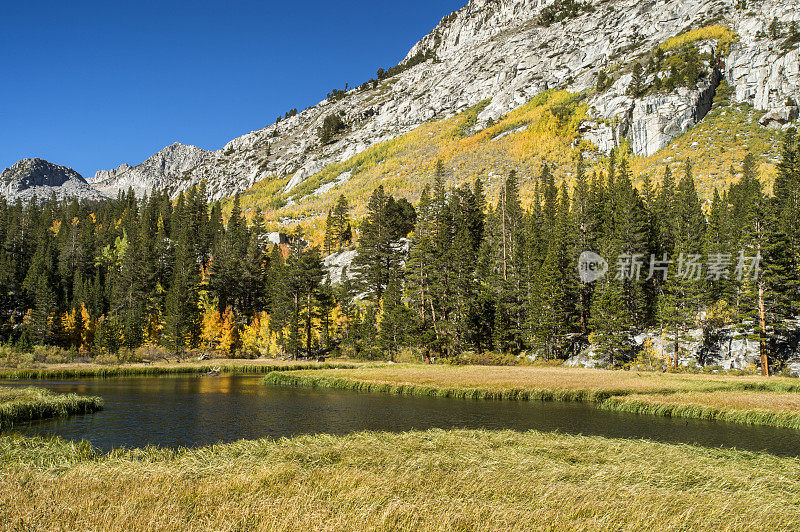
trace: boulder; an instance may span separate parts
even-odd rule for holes
[[[786,106],[769,111],[758,122],[763,126],[768,127],[781,126],[786,125],[797,120],[799,111],[797,106]]]

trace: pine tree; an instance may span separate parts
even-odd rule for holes
[[[739,256],[734,258],[734,276],[737,292],[737,307],[740,317],[739,327],[744,338],[758,342],[762,361],[762,372],[768,372],[767,317],[765,294],[765,278],[760,267],[751,272],[749,266],[756,266],[749,258],[763,257],[767,240],[767,218],[766,199],[756,172],[755,161],[751,156],[746,156],[743,166],[742,179],[730,187],[731,219],[736,224],[732,229],[734,249]]]
[[[397,258],[392,248],[392,244],[387,221],[387,209],[388,199],[381,185],[372,194],[367,206],[367,216],[361,227],[361,234],[358,244],[358,255],[355,263],[356,269],[355,273],[367,294],[368,299],[374,304],[378,304],[388,280],[388,273],[395,264]]]
[[[367,304],[364,313],[362,321],[360,323],[358,335],[359,337],[359,344],[358,351],[359,355],[368,359],[377,359],[380,353],[378,337],[377,314],[375,307],[371,304]]]
[[[647,218],[644,204],[637,190],[632,186],[627,159],[613,151],[609,161],[608,175],[602,214],[602,238],[599,245],[600,254],[608,259],[610,269],[607,275],[596,284],[592,302],[590,323],[592,334],[602,353],[607,355],[612,366],[630,353],[632,345],[632,334],[635,326],[642,323],[645,313],[643,284],[644,280],[640,270],[648,244]]]
[[[557,211],[553,220],[545,225],[552,225],[552,232],[549,236],[546,254],[540,266],[533,276],[531,291],[531,304],[527,318],[532,323],[529,327],[533,332],[533,343],[543,354],[546,359],[552,359],[565,354],[564,350],[567,336],[579,328],[578,293],[577,279],[572,268],[578,261],[575,253],[576,233],[570,208],[570,199],[565,185],[563,185]]]
[[[185,220],[187,216],[184,197],[182,193],[177,200],[174,216],[176,227],[173,233],[177,238],[172,279],[166,297],[166,308],[164,329],[168,345],[176,354],[180,354],[186,349],[195,346],[199,337],[200,323],[200,315],[198,301],[199,270],[193,244],[189,240],[189,232],[179,230],[181,226],[186,227]]]
[[[765,205],[764,222],[765,241],[761,252],[763,256],[761,295],[760,304],[763,308],[759,317],[763,322],[762,328],[771,330],[773,351],[780,347],[786,352],[786,346],[778,346],[778,339],[787,337],[786,330],[792,328],[791,320],[800,313],[800,231],[796,222],[800,216],[800,143],[793,128],[787,131],[781,151],[781,160],[778,166],[778,172],[773,189],[773,198]],[[744,164],[746,173],[755,176],[755,159],[749,154]],[[768,374],[769,359],[762,352],[762,374]]]
[[[400,260],[401,250],[397,243],[399,239],[405,237],[414,225],[416,214],[412,206],[405,200],[396,201],[384,192],[383,186],[379,186],[372,194],[367,206],[367,215],[361,226],[361,234],[358,245],[358,252],[354,265],[354,272],[369,301],[376,305],[380,302],[384,290],[388,281],[389,273],[396,268]]]
[[[323,245],[323,251],[326,256],[330,255],[333,251],[334,247],[334,241],[338,241],[338,237],[334,234],[333,226],[332,209],[329,209],[326,217],[325,224],[325,231]]]
[[[352,232],[350,224],[349,213],[350,208],[347,200],[344,195],[340,195],[335,206],[332,211],[331,215],[332,219],[332,244],[334,249],[338,252],[345,246],[349,244],[352,239]]]
[[[433,241],[435,224],[435,215],[430,196],[430,186],[426,185],[423,189],[418,205],[418,221],[412,239],[408,262],[406,267],[407,291],[411,306],[416,316],[416,329],[415,334],[419,345],[423,350],[425,361],[430,362],[432,348],[435,343],[436,329],[435,310],[431,296],[431,282],[436,264]]]
[[[634,98],[638,98],[643,93],[644,79],[644,70],[641,64],[637,62],[634,66],[632,73],[632,78],[630,84],[628,88],[628,94],[634,97]]]
[[[267,309],[270,314],[269,328],[277,337],[279,346],[285,352],[294,352],[290,345],[285,333],[289,326],[294,301],[290,292],[290,272],[285,263],[284,256],[279,245],[274,245],[270,253],[267,272],[265,278],[268,301]]]
[[[327,353],[336,342],[336,339],[332,338],[332,330],[331,315],[336,307],[337,301],[334,288],[332,285],[329,273],[317,290],[315,297],[317,305],[314,316],[318,321],[320,325],[320,345]]]
[[[402,286],[397,272],[392,272],[383,300],[379,329],[378,340],[383,355],[391,361],[394,361],[401,348],[406,345],[411,317],[410,311],[404,304],[402,300]]]
[[[693,178],[691,166],[687,160],[683,177],[679,183],[675,195],[675,205],[676,211],[672,217],[671,229],[673,233],[674,245],[670,266],[671,270],[666,281],[660,309],[661,324],[672,336],[674,354],[673,359],[673,367],[678,367],[680,352],[680,344],[689,328],[696,322],[701,307],[705,276],[703,256],[703,245],[706,228],[705,221]]]
[[[313,339],[312,330],[313,316],[315,311],[316,295],[323,278],[323,268],[320,254],[317,248],[304,249],[294,248],[286,263],[288,283],[287,287],[291,298],[291,314],[289,319],[290,337],[289,345],[295,359],[299,358],[302,342],[304,338],[306,356],[310,356],[312,352],[312,343]]]
[[[494,326],[495,344],[499,349],[517,354],[524,348],[524,313],[526,289],[524,274],[528,267],[524,245],[525,217],[520,203],[516,172],[511,171],[501,190],[497,214],[499,218],[498,255],[500,275],[498,279],[497,298]]]
[[[584,158],[580,151],[577,157],[577,162],[575,186],[573,197],[572,214],[576,232],[574,246],[574,252],[578,254],[594,250],[599,239],[597,215],[592,205],[596,193],[593,189],[596,183],[591,189],[586,175]],[[582,333],[588,332],[590,306],[593,290],[592,284],[582,283],[578,288],[578,312],[580,329]]]

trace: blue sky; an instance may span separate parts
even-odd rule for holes
[[[113,168],[122,163],[138,164],[163,147],[176,141],[216,150],[236,136],[264,127],[293,106],[302,109],[323,99],[329,90],[370,79],[379,67],[392,66],[446,14],[464,5],[467,0],[408,0],[389,2],[339,1],[256,2],[160,1],[33,1],[0,3],[3,25],[0,35],[0,171],[23,157],[39,157],[74,168],[87,178],[97,170]]]

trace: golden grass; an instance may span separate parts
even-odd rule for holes
[[[745,155],[749,152],[756,156],[759,166],[759,174],[766,190],[771,190],[775,175],[783,133],[779,130],[764,128],[757,123],[764,113],[744,104],[716,107],[696,126],[674,140],[665,148],[646,158],[638,157],[631,160],[631,167],[636,179],[636,184],[640,186],[645,174],[649,174],[654,184],[661,184],[665,166],[669,164],[676,178],[680,177],[687,158],[692,162],[698,192],[702,199],[711,200],[715,187],[722,193],[725,188],[738,179]],[[735,174],[730,173],[733,167]]]
[[[784,530],[800,528],[800,460],[762,454],[635,441],[539,433],[433,430],[398,434],[361,433],[340,437],[321,435],[278,440],[247,441],[192,450],[173,451],[153,449],[115,452],[100,457],[84,444],[11,437],[0,438],[0,522],[3,528],[25,530],[428,530],[658,530]]]
[[[642,395],[630,396],[633,398],[658,401],[671,404],[688,405],[700,405],[736,409],[748,409],[761,408],[794,412],[800,412],[800,394],[794,393],[770,393],[748,392],[728,392],[724,394],[701,392],[691,392],[662,396],[652,396]]]
[[[364,216],[367,199],[378,184],[383,185],[387,193],[416,202],[424,185],[431,183],[437,159],[443,161],[450,184],[471,183],[478,177],[484,182],[489,202],[496,201],[500,186],[512,168],[518,172],[522,202],[526,206],[532,202],[535,176],[539,175],[544,162],[550,164],[557,182],[564,179],[571,184],[575,174],[575,159],[579,125],[587,116],[587,106],[580,95],[551,90],[538,95],[526,104],[502,117],[494,124],[476,133],[462,137],[464,126],[470,123],[475,110],[469,110],[454,117],[425,124],[402,136],[380,143],[349,159],[329,166],[321,172],[307,179],[288,195],[304,200],[290,206],[283,206],[280,190],[274,181],[260,181],[242,194],[242,208],[251,215],[256,211],[262,211],[272,230],[290,231],[300,224],[313,243],[320,244],[324,230],[324,215],[342,193],[349,199],[356,222]],[[650,157],[632,157],[631,166],[637,186],[641,185],[644,175],[649,174],[654,183],[659,183],[667,163],[679,174],[687,158],[692,161],[700,195],[704,199],[711,199],[715,187],[722,189],[738,178],[730,173],[732,166],[739,173],[744,154],[751,152],[758,158],[762,178],[769,189],[773,178],[782,132],[761,127],[757,120],[764,114],[744,104],[716,107],[696,126]],[[342,173],[351,171],[353,177],[320,197],[312,193],[324,184],[337,181]],[[686,34],[680,39],[716,38],[723,34],[715,26]],[[589,174],[604,171],[607,159],[598,153],[587,161]],[[301,221],[282,226],[277,223],[283,217]],[[583,141],[582,149],[592,151],[588,143]]]
[[[645,373],[558,367],[507,367],[389,365],[340,370],[277,372],[269,373],[264,379],[265,384],[341,389],[407,395],[499,400],[545,400],[590,402],[603,409],[641,414],[714,420],[800,429],[800,383],[797,379],[744,376]]]
[[[599,401],[611,396],[638,393],[670,394],[678,392],[728,390],[755,390],[800,391],[800,381],[795,379],[752,376],[738,377],[723,375],[671,374],[558,367],[520,367],[423,365],[400,364],[342,370],[336,369],[313,371],[302,370],[283,375],[287,378],[305,380],[305,384],[321,386],[346,387],[347,383],[363,383],[385,391],[414,394],[414,388],[446,392],[438,395],[461,395],[458,391],[476,391],[496,392],[503,397],[513,398],[515,394],[524,393],[533,397],[558,399]]]
[[[424,185],[431,183],[437,160],[441,160],[447,169],[449,180],[454,183],[471,182],[477,177],[485,179],[490,197],[495,198],[501,182],[512,168],[520,172],[523,201],[527,204],[532,197],[533,187],[530,177],[538,174],[544,161],[554,165],[557,177],[565,177],[574,170],[574,143],[579,123],[586,117],[587,106],[578,95],[563,91],[550,90],[543,92],[521,107],[508,113],[494,124],[474,134],[469,130],[482,103],[454,117],[425,124],[402,136],[380,143],[345,161],[331,165],[319,173],[307,179],[288,195],[305,200],[296,205],[276,209],[271,206],[275,197],[275,191],[271,182],[259,182],[242,194],[241,201],[243,209],[263,210],[267,221],[275,222],[281,217],[299,218],[324,214],[333,205],[340,194],[346,194],[353,208],[352,216],[357,220],[364,215],[367,199],[377,185],[382,184],[387,192],[416,202]],[[323,184],[333,182],[345,171],[352,171],[352,177],[345,183],[318,197],[311,194]],[[303,227],[319,229],[324,226],[320,217],[304,219]]]
[[[40,367],[28,368],[0,368],[0,379],[15,380],[54,378],[103,377],[117,377],[141,375],[160,375],[205,373],[217,368],[223,373],[254,374],[262,374],[277,370],[284,371],[303,369],[342,367],[354,367],[363,363],[346,360],[323,363],[272,359],[214,359],[200,362],[192,361],[175,362],[137,363],[106,365],[86,363],[45,364]]]

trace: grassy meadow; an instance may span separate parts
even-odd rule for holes
[[[12,428],[15,423],[40,419],[96,412],[103,408],[103,400],[98,397],[87,397],[74,394],[58,394],[42,389],[30,387],[24,388],[0,387],[0,429]]]
[[[278,439],[242,441],[193,449],[120,449],[101,454],[88,443],[0,434],[0,529],[17,530],[497,530],[650,530],[656,522],[660,530],[771,530],[800,528],[800,459],[726,449],[537,432],[435,429],[400,433],[361,432],[342,436],[320,434]],[[800,411],[800,383],[797,379],[646,373],[554,367],[428,366],[407,364],[347,366],[284,364],[264,378],[267,383],[468,398],[577,400],[623,411],[791,426],[788,415]],[[6,406],[27,400],[41,405],[60,400],[96,405],[97,398],[64,397],[33,388],[0,388],[0,410],[5,416]],[[269,368],[265,363],[236,366],[246,368]],[[729,416],[709,415],[724,408]]]
[[[797,379],[753,376],[673,374],[599,370],[559,367],[509,367],[386,365],[345,370],[298,371],[290,373],[272,372],[263,379],[266,384],[344,389],[398,394],[480,399],[577,401],[593,403],[604,409],[643,414],[717,420],[753,424],[800,428],[800,383]]]
[[[245,441],[193,450],[122,450],[99,456],[88,445],[10,436],[0,440],[0,521],[5,528],[87,530],[519,530],[616,530],[651,529],[656,522],[661,530],[725,529],[730,530],[797,529],[800,525],[800,460],[738,451],[534,432],[433,430],[398,434],[358,433],[345,436],[318,435],[276,440]]]

